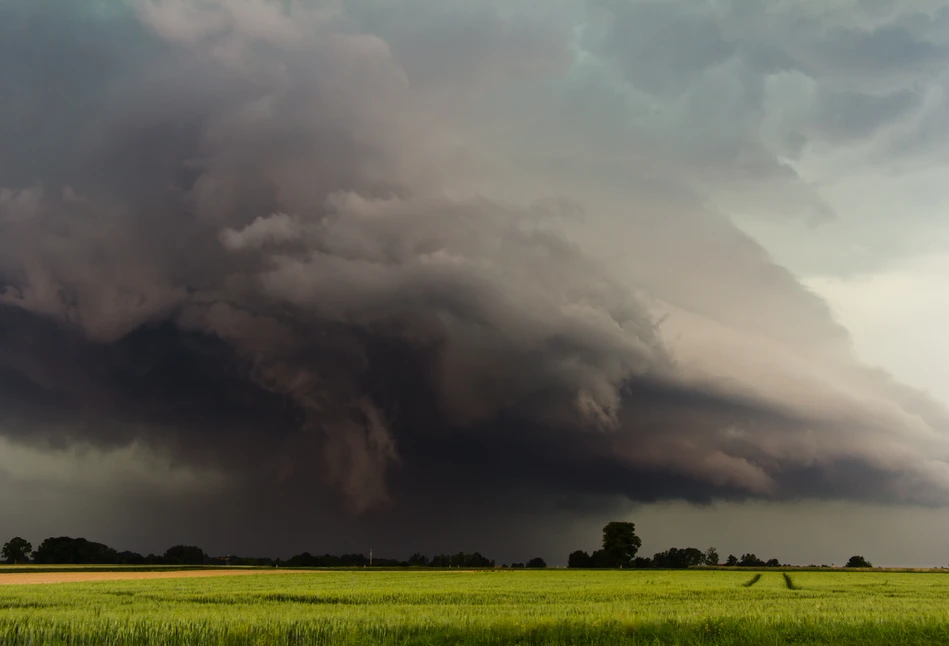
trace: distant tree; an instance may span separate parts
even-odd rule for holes
[[[327,561],[338,567],[364,567],[368,565],[368,558],[366,555],[359,553],[354,553],[352,554],[343,554],[337,557],[332,555],[324,555],[322,558]]]
[[[325,554],[321,556],[315,556],[307,552],[290,557],[285,566],[290,567],[362,567],[368,565],[368,557],[362,554],[351,554],[335,555]],[[232,557],[232,564],[245,564],[274,565],[275,561],[268,559],[236,559]],[[403,563],[389,559],[374,559],[374,564],[385,565],[395,563],[403,566]],[[444,556],[445,560],[447,566],[448,557]]]
[[[512,563],[510,566],[511,569],[521,569],[525,568],[525,567],[524,563],[516,562],[517,563]]]
[[[764,565],[764,562],[758,558],[755,554],[751,553],[747,553],[742,555],[742,556],[738,563],[739,566],[748,567],[759,567]]]
[[[4,544],[0,553],[0,558],[11,564],[18,564],[28,562],[32,551],[32,544],[20,537],[14,537]]]
[[[613,521],[604,526],[602,538],[602,548],[608,558],[609,567],[629,567],[641,546],[641,540],[635,533],[635,523],[627,522]]]
[[[632,567],[638,569],[646,569],[654,567],[654,564],[652,559],[648,557],[642,557],[638,556],[633,560]]]
[[[59,537],[49,537],[42,542],[33,554],[33,561],[39,564],[115,564],[121,562],[118,552],[112,548],[100,543],[89,541],[83,538]]]
[[[705,563],[705,553],[698,548],[690,547],[681,550],[681,559],[685,566],[686,567],[696,567]]]
[[[732,554],[727,557],[725,564],[727,566],[734,567],[739,564],[738,558]]]
[[[862,556],[854,555],[847,561],[846,567],[851,568],[873,568],[872,564],[866,559]]]
[[[538,569],[547,567],[547,565],[543,558],[539,557],[534,557],[527,562],[526,567]]]
[[[318,567],[317,558],[305,551],[304,553],[292,556],[287,563],[287,567]]]
[[[618,567],[611,555],[605,550],[601,549],[599,550],[595,550],[590,556],[590,567],[604,569]]]
[[[246,557],[231,555],[224,559],[216,559],[206,556],[203,564],[207,565],[211,564],[237,566],[262,566],[267,567],[276,565],[280,560],[267,557]],[[197,560],[196,554],[193,560]]]
[[[464,567],[481,568],[493,568],[495,565],[495,561],[484,556],[479,552],[475,552],[472,554],[467,554],[464,563]]]
[[[407,561],[401,561],[397,559],[386,558],[378,557],[373,558],[373,565],[381,567],[406,567],[409,565]]]
[[[408,566],[427,566],[429,563],[428,557],[420,553],[414,553],[408,560]]]
[[[653,567],[671,569],[681,569],[698,566],[704,563],[705,554],[699,549],[690,547],[691,548],[671,548],[663,552],[657,553],[652,560]]]
[[[587,568],[591,567],[591,558],[589,554],[581,550],[577,550],[569,554],[567,564],[567,568]]]
[[[765,562],[765,566],[770,567],[780,567],[781,565],[780,561],[775,558],[773,558]]]
[[[719,555],[717,551],[714,547],[709,547],[704,554],[704,564],[710,566],[718,566],[720,559]]]
[[[144,565],[146,562],[146,557],[134,552],[128,551],[124,551],[119,553],[118,552],[119,563],[127,565]]]
[[[166,563],[174,565],[203,565],[208,558],[202,549],[196,546],[182,545],[176,545],[167,549],[163,557]]]
[[[495,561],[487,558],[478,552],[469,554],[464,552],[460,552],[453,555],[437,554],[428,562],[428,566],[440,568],[458,567],[471,568],[490,568],[495,566]],[[410,560],[412,565],[419,565],[424,564],[420,559],[426,559],[420,554],[415,554]]]

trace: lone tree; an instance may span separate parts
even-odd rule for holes
[[[608,523],[603,529],[602,546],[610,567],[630,567],[641,545],[641,540],[635,533],[635,523],[615,521]]]
[[[715,566],[719,565],[720,557],[718,551],[713,547],[709,547],[704,554],[704,564],[710,566]]]
[[[20,537],[15,537],[3,545],[0,555],[7,563],[16,564],[28,562],[32,547],[31,543]]]
[[[738,559],[735,555],[731,554],[727,558],[725,565],[728,566],[733,567],[738,565],[739,563]]]
[[[542,557],[536,557],[529,560],[526,565],[527,568],[545,568],[548,566]]]
[[[862,556],[854,555],[847,561],[846,567],[851,568],[873,568],[872,564],[866,559]]]

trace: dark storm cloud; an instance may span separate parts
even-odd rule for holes
[[[625,75],[636,88],[657,94],[676,93],[686,89],[705,72],[722,63],[736,52],[736,44],[725,39],[714,13],[701,3],[655,2],[630,2],[623,0],[601,0],[591,4],[606,15],[595,14],[603,30],[591,45],[603,49],[604,54],[617,59]]]
[[[562,208],[560,189],[569,194],[583,180],[552,174],[530,200],[513,199],[544,170],[495,171],[478,160],[501,158],[512,132],[536,134],[537,155],[570,146],[571,104],[549,87],[575,65],[568,20],[506,14],[496,7],[434,12],[409,21],[355,3],[350,12],[331,2],[287,5],[259,0],[190,3],[169,0],[116,7],[19,1],[0,7],[0,76],[8,80],[0,114],[0,430],[9,440],[47,450],[82,444],[108,451],[141,446],[199,473],[223,473],[261,505],[318,506],[335,497],[358,510],[388,505],[417,514],[467,500],[468,509],[522,510],[526,504],[574,510],[598,500],[836,497],[935,502],[949,488],[943,407],[859,365],[825,305],[723,218],[690,201],[624,206],[621,233],[610,234],[606,191],[579,192],[583,208]],[[640,93],[692,92],[687,107],[698,105],[704,75],[741,51],[717,31],[716,18],[667,4],[602,3],[616,14],[601,54],[625,65],[625,79]],[[839,126],[856,138],[906,110],[913,100],[901,94],[877,102],[842,93],[825,109],[866,115]],[[711,130],[709,150],[744,151],[765,164],[780,166],[760,142],[721,139]],[[507,93],[534,111],[503,121]],[[737,95],[754,114],[764,85]],[[637,22],[641,39],[624,40],[625,21]],[[635,47],[669,55],[650,65]],[[676,48],[663,32],[678,32],[690,47]],[[606,267],[613,255],[624,257],[622,272]]]

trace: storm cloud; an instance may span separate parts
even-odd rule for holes
[[[814,236],[843,219],[804,169],[814,150],[864,146],[878,165],[929,153],[910,143],[940,104],[920,83],[949,59],[945,12],[921,5],[836,13],[829,3],[798,3],[774,13],[745,2],[407,3],[396,12],[369,2],[312,2],[143,0],[124,4],[13,0],[0,7],[0,429],[4,450],[49,456],[50,465],[74,458],[79,448],[133,465],[102,472],[150,495],[172,498],[191,488],[214,501],[241,494],[250,510],[299,507],[349,514],[354,524],[398,512],[417,532],[436,509],[464,509],[475,518],[553,509],[579,514],[617,501],[824,500],[943,505],[949,492],[949,412],[942,403],[861,362],[827,305],[737,224],[732,212],[807,222]],[[0,463],[3,478],[26,483],[24,471]]]

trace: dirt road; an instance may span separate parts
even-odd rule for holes
[[[146,571],[135,571],[125,572],[119,571],[103,572],[73,571],[65,570],[61,572],[28,572],[4,573],[0,574],[0,585],[13,585],[108,581],[184,578],[218,577],[227,576],[268,575],[301,573],[301,571],[275,568],[271,569],[221,570]]]

